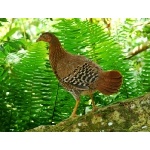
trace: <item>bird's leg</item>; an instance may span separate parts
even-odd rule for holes
[[[78,99],[77,98],[75,106],[72,113],[70,117],[74,117],[77,116],[76,113],[80,100]]]
[[[94,111],[97,110],[97,105],[96,107],[95,102],[93,98],[93,94],[91,94],[89,95],[92,101],[92,106],[93,106],[92,110]]]

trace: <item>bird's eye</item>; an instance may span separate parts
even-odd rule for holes
[[[41,35],[42,38],[46,38],[46,35],[44,34]]]

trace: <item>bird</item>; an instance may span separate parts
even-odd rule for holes
[[[76,101],[74,108],[70,116],[71,118],[77,116],[77,109],[79,105],[81,95],[87,95],[91,98],[93,107],[93,111],[94,109],[95,111],[96,107],[93,97],[93,94],[97,91],[105,95],[110,95],[118,92],[122,84],[122,74],[118,71],[117,70],[105,71],[97,64],[84,56],[80,55],[74,55],[66,51],[63,47],[59,40],[53,33],[49,32],[43,32],[36,41],[38,42],[41,41],[47,42],[49,45],[48,50],[49,48],[49,60],[53,71],[61,85],[69,92],[70,92]]]

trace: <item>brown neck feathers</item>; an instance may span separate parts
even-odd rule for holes
[[[57,62],[64,57],[65,53],[66,53],[62,47],[60,42],[56,36],[52,35],[51,37],[50,46],[50,52],[49,57],[51,65],[53,69],[54,71],[57,65]]]

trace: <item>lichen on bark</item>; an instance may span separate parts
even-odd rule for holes
[[[106,107],[100,108],[99,107],[96,111],[92,111],[83,116],[79,116],[74,118],[70,118],[61,122],[54,126],[48,125],[43,125],[27,131],[30,132],[111,132],[109,131],[116,132],[123,132],[150,131],[150,92],[145,95],[137,98],[124,100],[124,101],[116,103]]]

